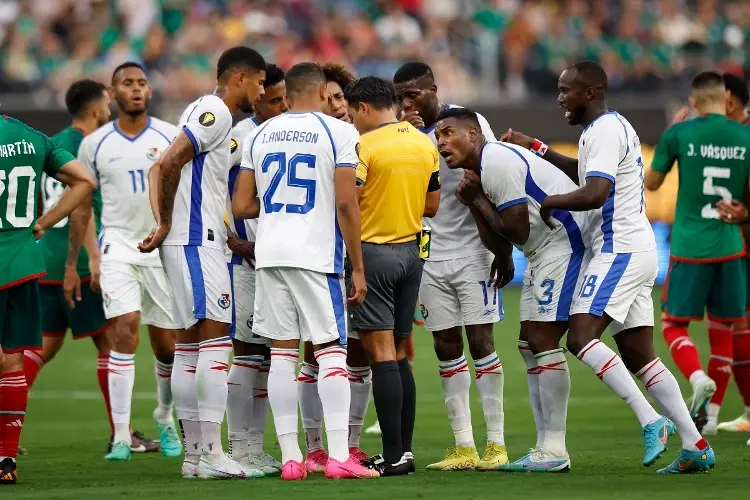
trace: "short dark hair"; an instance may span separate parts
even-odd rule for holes
[[[750,101],[750,91],[747,83],[743,78],[731,73],[724,73],[723,78],[725,87],[733,97],[737,98],[743,106],[747,106]]]
[[[313,62],[303,62],[295,65],[287,71],[286,78],[287,94],[291,96],[306,92],[313,87],[318,87],[326,83],[325,75],[320,65]]]
[[[272,63],[268,63],[266,67],[266,77],[264,83],[264,88],[272,87],[284,81],[285,75],[283,70],[278,66]]]
[[[571,68],[577,70],[577,77],[586,85],[590,87],[600,86],[605,90],[608,88],[608,78],[606,72],[602,66],[594,61],[584,60],[575,63]]]
[[[377,109],[381,110],[393,107],[396,103],[396,92],[392,82],[386,80],[375,76],[367,76],[351,82],[344,90],[345,98],[351,107],[356,107],[361,103],[365,103]]]
[[[719,73],[714,71],[704,71],[695,76],[692,81],[691,88],[694,89],[700,89],[711,88],[725,85],[723,76]]]
[[[89,105],[94,101],[103,97],[103,93],[106,89],[105,84],[88,79],[85,79],[74,82],[68,89],[65,96],[65,102],[68,112],[73,116],[80,116],[83,112],[87,110]]]
[[[235,46],[223,52],[219,58],[217,65],[217,79],[221,79],[227,72],[233,72],[245,69],[252,69],[256,71],[265,71],[267,66],[263,57],[255,50],[246,46]]]
[[[428,77],[434,84],[434,75],[429,65],[423,62],[415,61],[404,63],[396,72],[393,79],[395,84],[399,84],[412,81],[426,77]]]
[[[114,70],[112,74],[112,83],[114,84],[115,79],[117,74],[121,71],[128,68],[137,68],[141,70],[146,75],[146,70],[140,63],[132,61],[128,61],[117,66]]]
[[[336,82],[341,88],[343,90],[352,82],[356,80],[356,78],[344,65],[336,63],[326,63],[322,68],[327,82]]]
[[[438,117],[438,121],[445,119],[452,118],[469,124],[473,126],[481,133],[482,131],[478,116],[475,112],[467,108],[459,107],[454,107],[443,110]]]

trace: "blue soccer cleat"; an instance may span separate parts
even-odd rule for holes
[[[643,427],[643,435],[645,447],[645,452],[643,462],[643,466],[651,466],[667,449],[667,442],[669,437],[675,433],[676,428],[672,421],[663,416],[657,420],[648,424]]]
[[[657,470],[657,474],[689,474],[707,472],[715,467],[715,453],[709,445],[705,450],[693,451],[682,449],[679,455],[671,464],[664,468]]]
[[[566,473],[570,471],[570,461],[568,457],[556,457],[543,450],[535,449],[525,456],[513,462],[501,465],[496,469],[505,472],[555,472]]]

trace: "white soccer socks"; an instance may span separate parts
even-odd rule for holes
[[[130,422],[132,397],[135,377],[135,354],[120,353],[112,350],[109,357],[109,374],[108,381],[113,422],[115,430],[114,442],[124,441],[129,444],[131,443]]]
[[[297,414],[298,400],[296,369],[299,353],[299,349],[285,349],[271,348],[271,363],[268,380],[268,395],[282,456],[282,464],[291,461],[302,462],[303,458],[298,443],[298,418]]]
[[[359,448],[362,428],[369,404],[372,381],[372,372],[369,366],[361,367],[353,367],[346,365],[351,395],[351,399],[349,417],[349,448]]]
[[[538,379],[538,389],[544,425],[542,447],[554,456],[562,458],[567,456],[565,440],[567,412],[570,390],[570,379],[567,362],[562,348],[542,352],[535,356],[537,366],[536,371]]]
[[[195,380],[199,354],[199,343],[177,343],[175,347],[175,355],[171,381],[173,398],[176,411],[182,431],[183,436],[186,461],[197,465],[202,449],[202,436],[199,418],[198,405]]]
[[[600,379],[616,394],[628,404],[635,413],[642,427],[660,418],[660,416],[648,402],[637,386],[622,360],[615,352],[599,340],[593,340],[582,349],[578,355],[579,359],[589,366]]]
[[[253,389],[253,398],[248,430],[248,451],[249,455],[256,456],[264,453],[264,438],[269,407],[268,394],[268,380],[271,361],[267,359],[262,362],[259,372],[255,377]]]
[[[466,358],[463,355],[457,359],[439,362],[439,370],[444,396],[444,401],[457,446],[474,447],[474,442],[469,397],[471,379]]]
[[[673,375],[663,363],[660,358],[656,359],[641,369],[636,375],[643,383],[648,391],[665,412],[666,416],[674,422],[682,439],[683,449],[696,451],[705,446],[705,442],[695,426],[681,393],[678,383]]]
[[[299,383],[297,387],[298,392],[299,404],[306,441],[307,453],[323,449],[322,432],[323,414],[323,410],[318,390],[318,377],[319,367],[308,363],[303,362],[301,368],[298,379]]]
[[[319,350],[314,354],[319,366],[319,373],[318,390],[324,416],[328,448],[328,456],[340,462],[346,462],[349,458],[348,435],[348,429],[351,394],[346,367],[346,349],[339,346],[331,346]]]
[[[199,350],[195,381],[203,445],[203,454],[217,455],[223,453],[221,437],[221,426],[226,411],[228,390],[227,385],[229,356],[232,348],[231,340],[228,336],[215,339],[207,340],[199,343]]]
[[[535,448],[539,448],[543,445],[544,437],[544,421],[539,389],[539,374],[537,370],[537,361],[535,356],[531,351],[527,342],[518,340],[518,348],[521,355],[527,368],[527,382],[530,401],[533,416],[536,428],[536,444]]]
[[[169,423],[173,422],[173,397],[171,385],[171,379],[173,368],[173,363],[166,363],[155,359],[155,375],[157,390],[157,408],[155,414],[155,418],[161,423]]]
[[[474,360],[476,373],[476,382],[481,397],[484,416],[487,428],[487,441],[499,445],[504,445],[504,425],[503,392],[504,379],[502,365],[496,352],[490,354],[480,359]]]
[[[238,459],[249,454],[248,446],[250,421],[252,416],[253,394],[255,379],[260,370],[263,360],[263,356],[235,356],[229,371],[227,382],[228,386],[227,409],[226,414],[227,418],[230,453],[234,459]]]

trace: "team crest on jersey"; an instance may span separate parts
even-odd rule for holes
[[[154,147],[155,148],[149,148],[146,156],[149,160],[154,161],[158,159],[159,155],[159,149]]]
[[[211,112],[203,112],[199,117],[199,123],[205,127],[209,127],[213,125],[216,121],[216,119],[215,115]]]
[[[107,294],[109,293],[104,293],[104,304],[107,308],[108,307],[111,305],[111,297]]]
[[[218,300],[218,304],[221,308],[226,310],[230,307],[231,303],[230,295],[228,294],[221,294],[221,295]]]
[[[237,150],[238,146],[238,142],[233,138],[231,138],[230,141],[230,152],[233,153]]]

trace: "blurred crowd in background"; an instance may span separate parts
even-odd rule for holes
[[[522,101],[540,93],[556,93],[557,74],[569,63],[582,58],[598,60],[608,71],[612,91],[628,92],[665,91],[690,79],[699,68],[714,67],[750,77],[750,0],[269,0],[0,0],[0,93],[25,93],[50,88],[60,93],[73,81],[85,76],[108,82],[112,68],[128,59],[142,62],[148,70],[157,99],[186,102],[205,92],[215,81],[215,61],[219,53],[231,45],[248,44],[285,69],[302,60],[341,61],[359,73],[390,77],[404,59],[426,60],[434,69],[444,97],[466,101]]]

